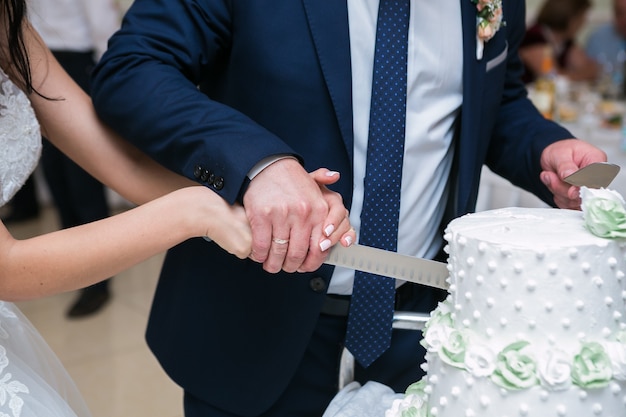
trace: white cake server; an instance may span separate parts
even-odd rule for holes
[[[610,184],[620,171],[620,167],[618,165],[606,162],[599,162],[597,163],[593,163],[582,168],[565,178],[564,181],[572,185],[579,186],[585,186],[589,188],[606,188]]]

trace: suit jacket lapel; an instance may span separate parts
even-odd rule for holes
[[[302,0],[307,16],[311,33],[313,38],[319,61],[334,108],[342,136],[351,162],[353,158],[353,128],[351,63],[348,18],[347,1],[343,0],[330,1],[326,0]]]
[[[458,158],[457,197],[457,210],[465,211],[472,191],[473,178],[479,174],[481,167],[476,164],[476,151],[478,147],[476,142],[479,138],[480,118],[481,101],[485,71],[484,57],[480,62],[476,57],[476,5],[469,0],[461,0],[463,42],[463,101],[461,111],[461,129],[456,152]]]

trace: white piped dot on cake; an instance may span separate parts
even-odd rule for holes
[[[581,311],[583,310],[585,305],[584,301],[580,300],[577,300],[575,304],[577,310]]]
[[[492,297],[488,297],[486,301],[486,303],[487,307],[491,308],[495,305],[495,301]]]
[[[508,281],[504,278],[500,280],[500,285],[502,289],[506,289],[508,285]]]
[[[528,405],[523,403],[523,404],[520,405],[519,410],[519,414],[522,416],[527,416],[529,412],[529,408]]]
[[[581,265],[581,269],[584,273],[588,273],[590,271],[591,267],[589,263],[587,262],[583,262]]]
[[[592,282],[599,288],[603,286],[604,280],[599,276],[595,276],[592,278]]]
[[[471,409],[467,409],[465,412],[465,417],[476,417],[476,416],[475,412]]]
[[[522,301],[518,300],[514,302],[514,306],[515,310],[520,311],[522,310],[523,306],[523,305]]]
[[[467,266],[470,267],[474,266],[475,262],[475,259],[472,257],[468,257],[466,261]]]
[[[554,308],[554,304],[551,302],[546,302],[545,307],[546,312],[552,312]]]
[[[558,265],[554,263],[552,263],[548,265],[548,270],[549,274],[554,275],[556,275],[558,271]]]
[[[572,260],[576,259],[578,256],[578,252],[577,248],[570,248],[568,252],[569,256]]]
[[[485,253],[485,252],[487,248],[487,244],[484,242],[480,242],[478,245],[478,250],[481,254]]]
[[[490,404],[490,400],[488,396],[483,395],[483,396],[480,397],[480,403],[483,408],[487,408]]]
[[[529,292],[533,292],[537,287],[537,282],[531,279],[529,279],[526,284],[526,287]]]
[[[516,274],[521,274],[523,271],[523,265],[520,263],[515,263],[513,269]]]
[[[489,261],[487,265],[488,271],[493,273],[497,268],[497,264],[493,261]]]
[[[593,412],[595,415],[599,415],[602,413],[603,409],[602,405],[598,403],[597,403],[593,405]]]
[[[617,266],[617,262],[616,258],[612,257],[609,257],[607,261],[608,264],[611,269],[615,268]]]
[[[484,277],[481,275],[477,275],[476,278],[476,282],[478,285],[482,285],[484,282]]]
[[[573,287],[573,281],[570,279],[568,278],[564,280],[564,285],[566,289],[567,290],[571,290]]]
[[[570,328],[571,324],[571,322],[569,318],[564,318],[561,323],[563,328],[567,330],[568,329]]]
[[[613,299],[609,296],[607,296],[604,301],[607,306],[610,307],[613,305]]]
[[[451,390],[451,396],[456,399],[457,398],[460,396],[461,392],[460,388],[456,386],[453,386]]]
[[[620,270],[616,272],[616,278],[618,282],[622,282],[621,281],[624,277],[624,272]]]
[[[556,409],[557,413],[557,414],[559,417],[563,417],[566,416],[567,410],[565,406],[563,405],[558,405]]]
[[[622,390],[619,384],[615,382],[612,382],[610,386],[611,391],[613,395],[617,395],[616,396],[620,394]]]

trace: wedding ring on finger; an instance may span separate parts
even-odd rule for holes
[[[282,244],[287,244],[289,243],[289,239],[272,238],[272,242],[276,243],[277,244],[284,245]]]

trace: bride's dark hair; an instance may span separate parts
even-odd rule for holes
[[[2,20],[2,25],[5,26],[5,38],[7,43],[5,47],[0,48],[2,61],[7,65],[12,67],[12,72],[22,84],[22,86],[27,93],[34,92],[32,82],[28,52],[24,42],[23,29],[27,8],[25,0],[0,0],[2,3],[2,9],[0,13]]]

